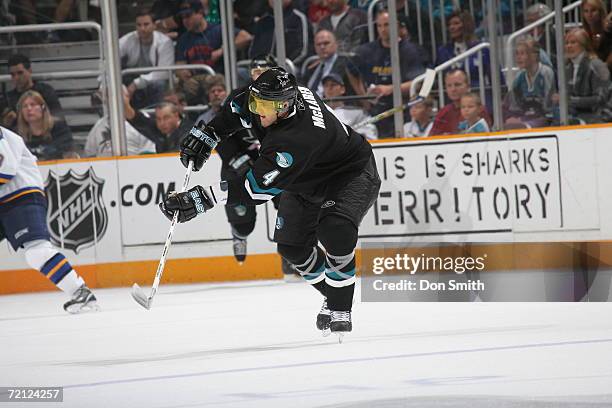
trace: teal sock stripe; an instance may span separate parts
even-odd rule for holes
[[[335,271],[330,271],[326,270],[325,273],[326,273],[326,277],[335,281],[341,281],[349,279],[355,276],[356,270],[355,268],[352,269],[346,272],[340,272],[342,275]]]
[[[320,267],[314,272],[312,272],[302,275],[303,276],[305,280],[310,281],[308,280],[313,280],[317,278],[325,271],[325,267],[323,263],[322,263]]]

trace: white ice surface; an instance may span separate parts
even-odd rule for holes
[[[354,307],[354,330],[340,346],[334,336],[323,338],[313,325],[321,297],[305,284],[289,284],[271,281],[235,284],[162,286],[150,311],[146,311],[131,298],[129,288],[96,290],[102,312],[72,316],[60,310],[65,298],[61,292],[0,296],[0,386],[64,386],[64,403],[37,404],[33,406],[178,408],[183,407],[524,407],[612,407],[612,303],[356,303]],[[0,408],[6,406],[24,407],[32,404],[0,403]]]

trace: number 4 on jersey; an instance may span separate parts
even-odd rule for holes
[[[280,173],[280,171],[276,169],[267,173],[263,175],[264,180],[263,184],[266,186],[270,185],[274,180]]]

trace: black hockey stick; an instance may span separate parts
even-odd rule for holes
[[[178,217],[179,212],[177,210],[174,214],[168,234],[165,243],[162,255],[159,262],[153,285],[149,296],[147,297],[146,295],[136,282],[134,284],[131,293],[135,301],[145,308],[150,310],[152,303],[152,301],[157,291],[165,265],[166,259],[171,243]],[[182,187],[181,192],[185,192],[187,189],[193,167],[193,162],[190,161],[185,175]]]
[[[421,89],[417,97],[407,103],[380,113],[359,123],[352,127],[356,130],[366,125],[374,123],[391,116],[397,112],[399,112],[423,101],[430,93],[433,87],[436,76],[436,72],[432,69],[427,69],[425,75]]]

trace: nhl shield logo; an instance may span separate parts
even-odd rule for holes
[[[108,215],[103,201],[102,192],[105,181],[96,176],[95,171],[91,167],[83,174],[78,174],[70,170],[60,177],[51,170],[45,183],[45,191],[48,201],[47,222],[52,241],[54,245],[61,247],[63,242],[64,248],[70,249],[78,253],[81,249],[91,246],[102,238],[106,231],[108,224]]]

